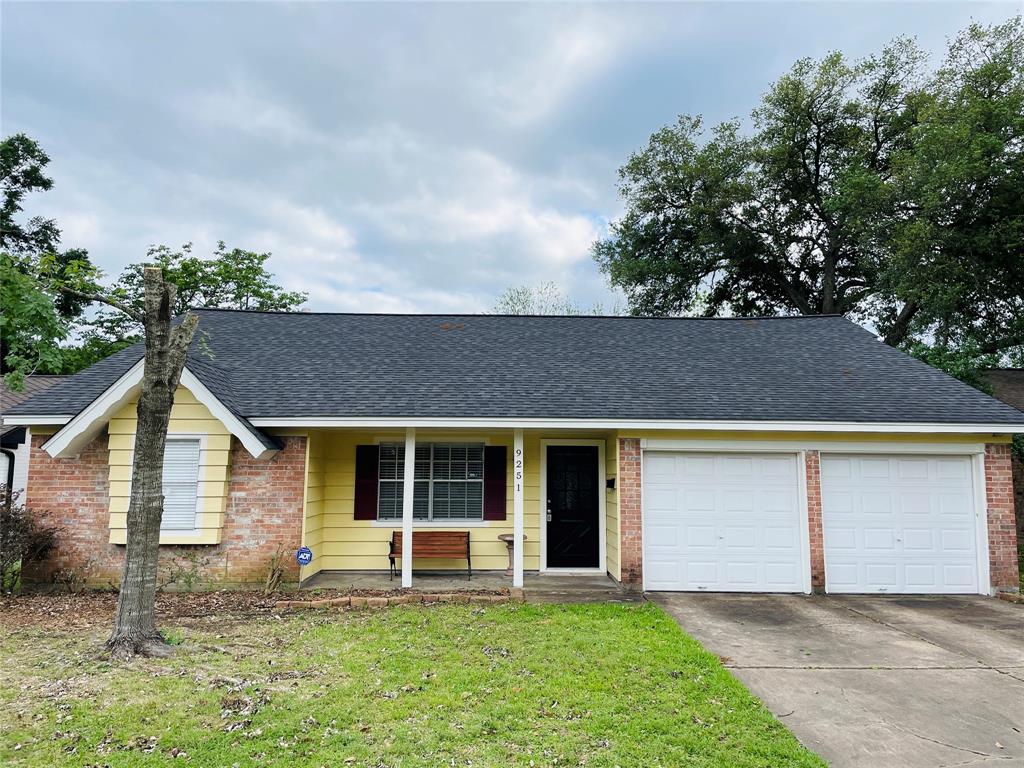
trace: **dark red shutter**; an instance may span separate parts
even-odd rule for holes
[[[483,520],[506,520],[507,450],[506,446],[484,446],[484,493]]]
[[[379,445],[356,445],[356,454],[354,506],[354,520],[377,520]]]

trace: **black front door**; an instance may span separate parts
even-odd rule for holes
[[[594,446],[549,446],[547,455],[546,546],[548,567],[565,567],[582,568],[597,567],[599,563],[600,534],[599,529],[599,501],[598,448]]]

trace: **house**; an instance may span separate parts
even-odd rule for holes
[[[1019,588],[1010,481],[1010,440],[1024,425],[1022,413],[879,342],[874,335],[842,317],[699,319],[266,313],[198,309],[201,331],[190,353],[172,413],[164,470],[166,502],[161,539],[166,557],[189,553],[202,578],[222,585],[260,582],[275,551],[286,553],[290,580],[304,580],[321,571],[386,570],[393,533],[406,542],[414,530],[468,531],[474,569],[503,570],[508,556],[500,535],[512,534],[516,553],[512,583],[522,585],[524,570],[601,572],[633,589],[770,592],[981,593]],[[78,569],[94,583],[118,580],[123,552],[141,356],[136,347],[124,350],[10,410],[4,421],[33,431],[28,501],[64,528],[57,553],[34,577],[44,579],[55,569]],[[416,585],[412,568],[465,569],[465,559],[409,561],[409,547],[403,547],[402,585]],[[299,568],[292,556],[301,545],[312,550],[312,562]]]
[[[27,477],[30,446],[29,429],[24,426],[10,426],[0,425],[0,483],[6,487],[8,495],[18,494],[23,502]],[[64,377],[55,375],[30,375],[25,378],[24,385],[20,391],[11,390],[0,377],[0,417],[11,408],[56,384]]]
[[[1024,412],[1024,368],[1005,368],[986,371],[985,377],[992,388],[994,397]],[[1014,490],[1018,544],[1024,542],[1024,461],[1019,454],[1014,454],[1012,459]]]

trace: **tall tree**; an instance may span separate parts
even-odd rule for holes
[[[76,298],[102,303],[142,326],[144,338],[143,377],[137,407],[137,424],[133,455],[131,491],[127,516],[127,537],[123,570],[113,632],[105,645],[115,657],[123,658],[138,654],[154,656],[168,655],[170,648],[156,626],[155,613],[160,528],[164,503],[162,477],[165,444],[171,411],[188,350],[198,326],[198,316],[188,312],[177,323],[173,322],[176,303],[176,286],[169,282],[160,266],[150,266],[142,270],[143,308],[126,303],[113,293],[85,280],[75,284],[62,280],[59,284],[62,291]]]
[[[801,60],[768,90],[745,129],[737,120],[705,130],[700,117],[686,117],[654,134],[646,148],[630,157],[620,171],[620,191],[626,203],[626,214],[612,225],[609,237],[594,244],[594,256],[613,284],[625,290],[633,313],[844,314],[873,325],[890,345],[974,343],[979,353],[1006,354],[1024,343],[1024,75],[1024,31],[1019,17],[993,27],[971,26],[952,43],[942,67],[929,73],[924,56],[910,40],[897,40],[877,56],[852,63],[836,52],[819,61]]]
[[[57,343],[68,336],[70,323],[82,314],[86,302],[67,295],[54,295],[39,291],[31,276],[41,271],[40,261],[46,258],[49,271],[60,274],[68,270],[75,271],[90,261],[87,252],[81,249],[59,251],[61,232],[55,220],[37,216],[19,222],[25,199],[31,194],[51,190],[54,182],[45,172],[50,159],[37,142],[24,134],[15,134],[0,141],[0,278],[4,295],[4,315],[0,321],[0,370],[15,387],[24,375],[34,372],[58,372],[62,366],[62,347]]]
[[[167,280],[177,286],[172,309],[174,315],[183,315],[191,308],[217,308],[268,311],[290,311],[298,309],[307,299],[306,293],[286,291],[274,282],[274,276],[265,268],[270,253],[259,253],[237,248],[229,249],[221,241],[208,259],[193,256],[190,243],[177,250],[161,245],[150,248],[145,261],[128,265],[109,292],[122,304],[139,312],[145,308],[145,271],[151,266],[160,266]],[[79,370],[139,340],[143,334],[143,327],[137,317],[104,305],[95,317],[80,324],[78,330],[83,343],[66,351],[66,373]]]

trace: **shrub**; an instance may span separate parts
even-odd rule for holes
[[[8,495],[6,485],[0,485],[0,591],[11,592],[18,586],[22,569],[27,564],[43,560],[55,546],[58,533],[58,528],[43,524],[33,510],[20,502],[20,491]]]

